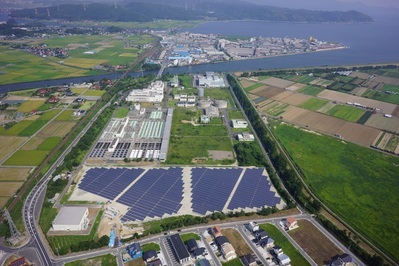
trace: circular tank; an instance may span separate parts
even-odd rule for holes
[[[221,100],[215,100],[214,103],[215,106],[220,109],[224,109],[227,108],[227,101]]]
[[[206,100],[200,100],[198,103],[198,107],[201,108],[205,108],[210,107],[211,103],[210,101]]]

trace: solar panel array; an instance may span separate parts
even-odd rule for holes
[[[241,168],[218,169],[200,168],[192,168],[192,207],[193,211],[204,215],[208,211],[214,212],[215,211],[222,211],[243,169]]]
[[[81,181],[78,186],[81,189],[86,191],[103,197],[112,200],[118,195],[136,179],[139,175],[143,173],[144,169],[138,168],[104,168],[92,168],[88,170]]]
[[[271,189],[271,185],[266,176],[263,175],[263,168],[256,168],[254,169],[246,169],[246,170],[228,206],[228,209],[233,210],[237,208],[260,208],[264,206],[274,206],[280,202],[280,198],[276,197],[276,193],[270,190]]]
[[[150,169],[131,187],[116,201],[130,207],[129,211],[123,216],[122,221],[133,220],[143,220],[147,217],[161,217],[165,214],[174,214],[178,212],[182,206],[181,202],[183,199],[183,179],[182,181],[183,172],[183,168],[171,168],[167,169]]]

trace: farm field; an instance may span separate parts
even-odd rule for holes
[[[3,160],[13,152],[23,143],[28,139],[27,137],[23,137],[5,136],[0,136],[0,162]]]
[[[373,128],[350,122],[323,114],[303,109],[296,107],[290,106],[281,116],[284,120],[318,131],[331,135],[339,134],[342,138],[356,143],[365,146],[370,146],[381,130]]]
[[[262,86],[261,88],[255,89],[251,91],[251,94],[261,97],[266,98],[264,99],[269,99],[285,91],[284,90],[284,89],[272,86],[268,86],[264,87]]]
[[[272,86],[284,89],[296,83],[288,80],[272,77],[265,79],[260,81],[261,83],[266,84],[270,86]]]
[[[65,77],[75,77],[101,73],[97,71],[78,69],[62,65],[41,57],[29,54],[29,53],[14,49],[10,49],[4,46],[0,46],[0,52],[2,55],[2,63],[0,66],[0,71],[4,73],[0,81],[0,85],[13,83],[35,81],[47,79],[53,79]]]
[[[278,228],[271,224],[260,224],[260,227],[267,232],[269,236],[275,240],[275,244],[283,248],[284,253],[286,254],[290,257],[292,266],[299,266],[310,265],[309,263],[301,254],[289,241],[279,230]]]
[[[34,150],[38,148],[39,146],[46,138],[40,137],[35,137],[37,136],[30,138],[28,142],[22,146],[21,150]]]
[[[27,167],[27,168],[20,167],[16,168],[4,167],[0,167],[0,181],[24,181],[27,177],[32,168]],[[2,195],[0,195],[0,196],[4,196]]]
[[[54,119],[57,121],[64,121],[75,120],[73,119],[75,118],[71,117],[74,112],[74,110],[64,110]]]
[[[300,245],[307,254],[319,265],[326,265],[327,262],[330,261],[333,256],[339,255],[343,253],[334,243],[321,232],[310,222],[306,220],[298,220],[299,227],[287,233],[294,239],[296,243]]]
[[[9,197],[0,197],[0,208],[3,208],[6,204],[9,199]]]
[[[399,202],[399,189],[397,177],[399,161],[399,157],[383,154],[377,151],[330,137],[313,134],[286,124],[276,124],[271,128],[304,174],[306,180],[320,199],[345,220],[398,260],[397,248],[399,245],[397,221],[399,217],[399,209],[392,207],[392,202]],[[324,148],[328,146],[328,153]]]
[[[325,90],[318,94],[319,99],[320,98],[327,99],[327,100],[340,102],[343,103],[349,102],[354,103],[359,103],[365,106],[373,108],[377,108],[381,109],[384,113],[392,114],[397,106],[395,104],[387,103],[371,99],[355,96],[348,94],[329,90]]]
[[[2,135],[16,136],[20,134],[24,129],[31,125],[34,121],[32,120],[21,120],[23,121],[19,121],[18,123],[14,125],[10,128],[4,131],[3,131]]]
[[[23,103],[18,107],[18,111],[21,112],[29,113],[29,112],[38,108],[45,103],[45,99],[39,99],[41,98],[34,99],[36,98],[31,98],[27,101],[26,101]]]
[[[297,93],[295,93],[290,95],[285,93],[282,93],[278,95],[272,98],[287,104],[296,106],[300,105],[310,99],[312,98],[310,96]]]
[[[316,96],[325,89],[318,87],[309,85],[297,91],[299,92],[307,95]]]
[[[9,197],[13,196],[16,192],[21,186],[24,183],[22,182],[0,182],[0,195],[4,197]]]
[[[61,140],[61,137],[48,137],[39,145],[37,149],[40,150],[47,150],[49,151],[55,148]]]
[[[380,91],[374,90],[368,90],[362,94],[362,96],[384,102],[395,104],[399,104],[399,94],[388,94]]]
[[[328,101],[316,98],[310,98],[310,99],[299,105],[299,107],[313,111],[315,111],[322,107],[323,105],[327,104]]]
[[[37,133],[37,136],[44,137],[48,137],[52,136],[61,137],[65,136],[71,129],[75,126],[76,122],[62,121],[52,121],[44,127],[41,131]]]
[[[17,166],[38,166],[44,159],[47,155],[49,151],[43,150],[17,150],[11,157],[6,160],[3,164],[8,166],[12,165]]]
[[[389,118],[384,117],[382,114],[374,114],[366,121],[365,125],[372,127],[373,127],[386,130],[392,132],[399,133],[399,118],[395,117]]]
[[[328,114],[335,117],[340,118],[347,121],[353,122],[357,122],[362,116],[365,112],[364,110],[355,107],[349,106],[340,105],[336,105],[326,113]]]
[[[86,90],[83,94],[83,95],[88,96],[101,96],[107,91],[103,90]]]

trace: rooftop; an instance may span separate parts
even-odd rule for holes
[[[87,207],[62,207],[60,211],[53,222],[53,224],[58,224],[56,225],[63,224],[74,225],[78,225],[80,224],[85,213],[88,209]]]
[[[174,249],[179,260],[182,260],[186,258],[190,257],[190,256],[179,234],[173,234],[175,235],[171,235],[169,238]]]

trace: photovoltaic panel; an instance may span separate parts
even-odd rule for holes
[[[230,168],[226,169],[208,168],[192,168],[192,207],[193,211],[202,214],[206,214],[207,211],[222,211],[242,171],[242,168]]]
[[[178,212],[182,206],[181,202],[183,199],[183,182],[182,177],[183,173],[182,168],[171,168],[167,169],[150,169],[131,187],[116,201],[130,207],[129,211],[123,216],[122,221],[133,220],[139,220],[141,221],[148,217],[161,217],[165,214],[174,214]]]
[[[271,185],[267,178],[263,173],[264,170],[261,168],[256,168],[254,169],[246,169],[244,174],[228,206],[228,209],[233,210],[237,208],[260,208],[264,206],[274,206],[280,202],[280,198],[275,195],[277,194],[269,189],[271,189]]]
[[[106,198],[112,200],[124,190],[132,182],[140,175],[144,172],[144,169],[138,168],[92,168],[87,171],[82,180],[79,184],[78,187],[83,190]]]

